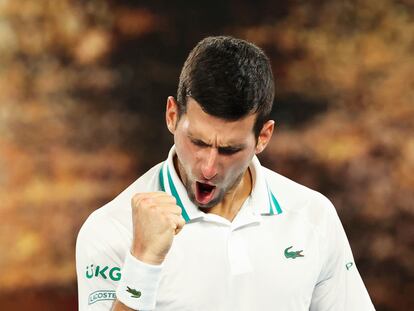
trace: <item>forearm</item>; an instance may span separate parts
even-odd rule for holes
[[[113,305],[111,311],[137,311],[139,310],[135,310],[128,307],[118,300],[115,300]]]

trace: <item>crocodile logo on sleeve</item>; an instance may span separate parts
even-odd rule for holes
[[[141,296],[141,292],[136,290],[137,289],[133,289],[127,286],[127,290],[125,290],[131,294],[133,295],[130,297],[135,298],[140,298]]]

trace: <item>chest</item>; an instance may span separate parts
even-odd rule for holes
[[[158,295],[156,310],[287,310],[308,310],[314,286],[320,271],[320,239],[313,228],[299,219],[273,216],[264,218],[260,223],[252,224],[233,231],[228,226],[200,223],[189,224],[175,239],[172,247],[164,263],[163,273]]]

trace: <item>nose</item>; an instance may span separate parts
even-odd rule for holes
[[[213,178],[217,175],[217,166],[218,150],[215,148],[209,148],[206,150],[206,154],[204,158],[201,166],[201,170],[202,174],[205,179],[209,180]]]

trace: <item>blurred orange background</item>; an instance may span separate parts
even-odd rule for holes
[[[414,4],[411,0],[309,1],[211,1],[204,3],[182,1],[68,0],[0,0],[0,307],[5,310],[77,310],[77,298],[74,254],[77,232],[88,215],[115,196],[150,167],[165,158],[172,140],[164,124],[164,106],[168,95],[175,95],[180,69],[191,48],[206,35],[227,34],[252,41],[264,49],[271,60],[275,76],[277,93],[272,117],[277,121],[277,129],[271,144],[261,158],[265,165],[328,196],[336,206],[349,238],[357,264],[377,310],[414,310],[414,106]]]

